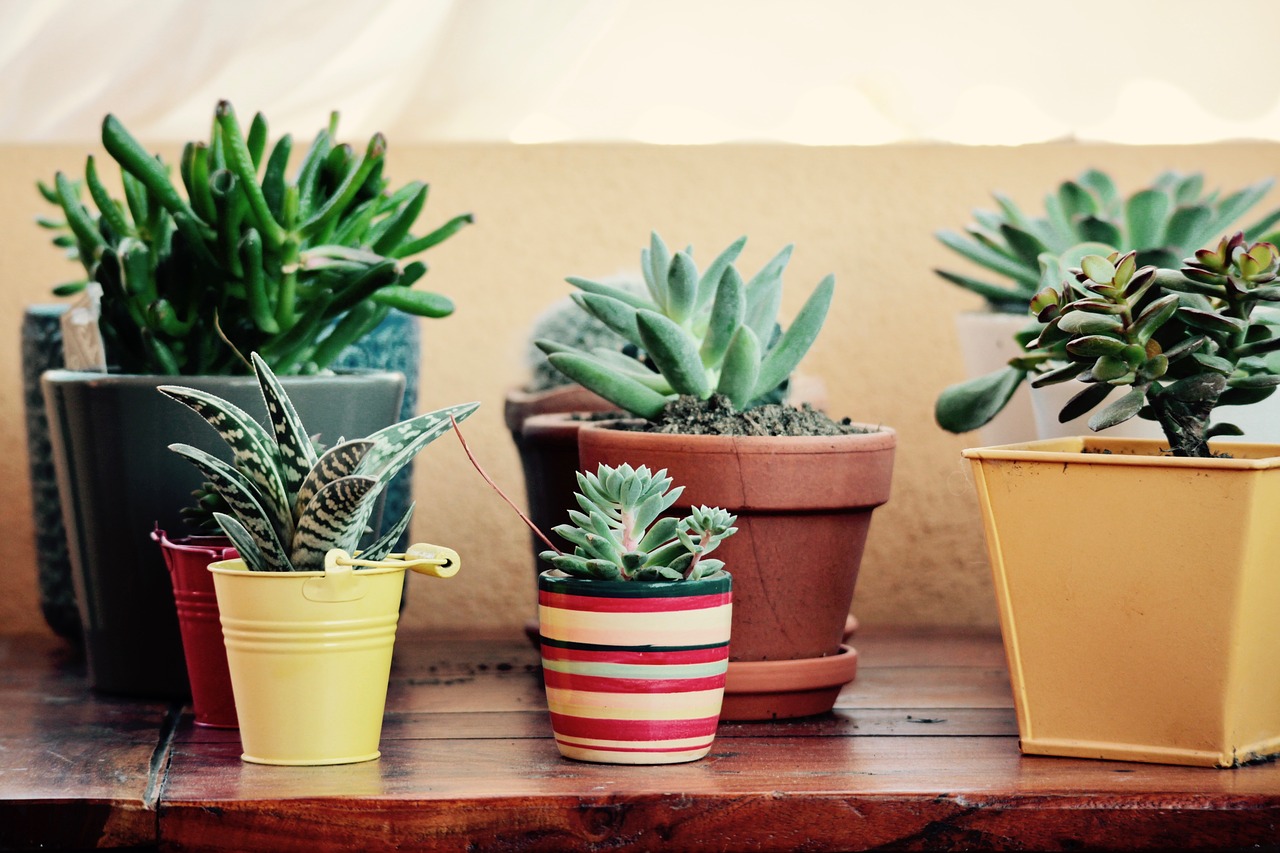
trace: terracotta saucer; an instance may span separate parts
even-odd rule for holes
[[[842,645],[838,653],[830,656],[797,660],[746,662],[729,662],[721,719],[738,721],[780,719],[808,716],[830,711],[842,687],[855,677],[857,666],[857,651],[848,645]]]

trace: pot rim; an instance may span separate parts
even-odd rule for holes
[[[633,598],[654,597],[680,597],[706,594],[704,586],[724,587],[727,592],[732,581],[732,574],[722,569],[712,574],[693,581],[666,581],[602,580],[578,577],[564,573],[557,569],[549,569],[539,573],[539,581],[546,580],[549,584],[573,589],[576,594],[597,595],[604,597],[629,597]]]
[[[1032,463],[1227,470],[1261,470],[1280,468],[1280,444],[1233,442],[1228,446],[1233,457],[1195,458],[1167,456],[1168,442],[1164,439],[1117,438],[1098,436],[1072,436],[1012,444],[963,449],[962,457],[978,461],[1008,461]]]
[[[227,576],[259,578],[265,580],[278,580],[324,578],[328,574],[324,571],[291,571],[273,572],[253,571],[248,568],[242,557],[214,562],[207,567],[211,573]],[[353,569],[352,574],[358,577],[365,577],[404,572],[408,569],[408,565],[379,568],[363,568]]]
[[[223,380],[257,384],[257,378],[248,374],[182,374],[176,375],[142,374],[70,370],[63,368],[46,370],[41,376],[43,382],[58,384],[106,384],[149,387],[157,385],[182,385],[187,382],[196,381]],[[339,371],[328,373],[301,375],[286,375],[278,377],[285,384],[301,383],[316,384],[323,381],[345,383],[352,383],[372,377],[403,378],[404,374],[399,371],[358,368],[344,368]]]
[[[630,417],[609,420],[583,421],[580,429],[586,431],[608,430],[624,443],[654,441],[675,445],[682,445],[693,451],[702,452],[720,452],[738,454],[766,454],[809,453],[836,450],[848,451],[856,449],[868,451],[888,449],[896,446],[896,430],[886,425],[852,422],[854,426],[866,428],[868,432],[825,436],[744,436],[641,432],[616,429],[613,425],[622,422],[638,423],[642,420]],[[626,436],[637,436],[633,440]]]

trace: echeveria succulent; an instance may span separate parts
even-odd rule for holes
[[[683,518],[663,516],[683,491],[683,487],[673,487],[665,469],[654,473],[644,465],[637,468],[624,464],[616,468],[601,464],[595,473],[577,472],[579,491],[576,495],[581,511],[570,511],[571,524],[559,525],[553,530],[575,547],[573,555],[551,550],[541,552],[540,557],[569,575],[605,580],[667,581],[696,580],[723,569],[723,561],[707,557],[722,540],[736,533],[735,516],[720,508],[695,507]]]
[[[652,233],[649,248],[641,251],[641,267],[647,287],[647,296],[586,279],[572,277],[567,280],[579,290],[573,300],[628,341],[640,359],[608,349],[579,350],[548,340],[537,341],[553,366],[572,379],[636,416],[655,419],[669,401],[683,394],[707,400],[715,392],[725,396],[740,410],[760,401],[783,384],[811,346],[824,321],[834,290],[834,278],[829,275],[818,284],[788,329],[781,331],[777,321],[782,291],[782,274],[793,250],[788,245],[747,282],[733,265],[747,238],[736,240],[699,273],[690,249],[672,253],[658,234]]]

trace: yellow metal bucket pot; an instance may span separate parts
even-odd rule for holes
[[[1231,458],[1191,459],[1166,456],[1162,440],[1076,438],[967,450],[983,514],[1023,751],[1027,753],[1227,767],[1280,752],[1280,670],[1274,662],[1280,641],[1280,445],[1229,444]]]
[[[412,546],[408,552],[376,563],[354,559],[339,549],[328,553],[324,572],[253,572],[239,559],[211,563],[235,701],[245,762],[279,765],[324,765],[362,762],[377,758],[405,569],[448,578],[459,570],[458,554],[450,549],[424,544]]]

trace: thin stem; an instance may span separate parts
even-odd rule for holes
[[[450,414],[450,421],[454,432],[457,436],[470,462],[480,475],[517,514],[530,530],[550,548],[559,555],[564,554],[551,541],[525,514],[505,493],[483,469],[474,456],[461,432],[454,416]]]

